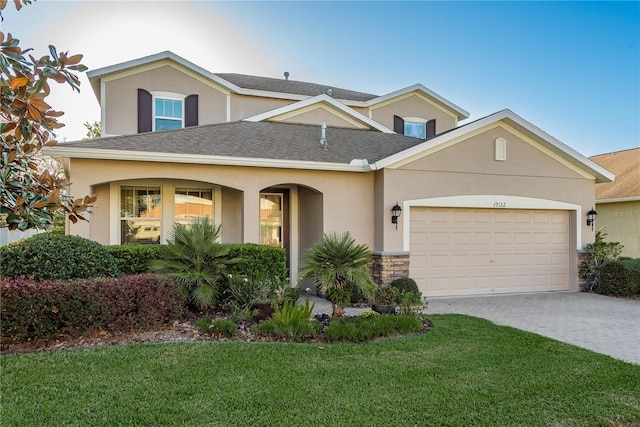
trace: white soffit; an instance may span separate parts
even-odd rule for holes
[[[533,139],[539,144],[585,172],[589,175],[594,177],[597,183],[614,181],[615,175],[600,166],[511,111],[506,109],[459,127],[427,141],[374,163],[377,169],[388,168],[394,169],[406,163],[433,153],[461,141],[465,140],[482,129],[503,121],[518,131]]]

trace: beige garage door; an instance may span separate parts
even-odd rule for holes
[[[570,285],[569,274],[569,215],[568,211],[444,208],[413,207],[411,211],[410,224],[410,275],[418,284],[424,296],[445,296],[521,292],[561,290],[568,290]]]

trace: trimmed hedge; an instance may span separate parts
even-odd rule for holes
[[[0,279],[0,314],[2,321],[0,328],[0,339],[3,343],[42,339],[51,340],[61,335],[79,336],[87,332],[99,330],[119,330],[144,329],[159,325],[182,317],[185,311],[184,298],[178,286],[171,279],[151,274],[125,276],[120,278],[104,278],[36,281],[28,278]]]
[[[246,243],[244,244],[229,244],[230,250],[228,257],[232,259],[236,258],[242,261],[228,266],[228,273],[234,275],[239,275],[256,279],[278,279],[283,282],[287,279],[286,254],[285,249],[278,247],[263,245]]]
[[[148,265],[149,261],[158,259],[162,245],[146,244],[126,243],[128,244],[106,246],[107,251],[114,257],[120,271],[125,274],[137,274],[149,272]]]
[[[399,290],[402,295],[408,292],[411,292],[417,295],[421,294],[417,285],[414,279],[407,277],[399,277],[390,282],[389,286],[396,288]]]
[[[120,273],[115,259],[102,245],[94,241],[77,236],[48,233],[41,233],[0,247],[0,277],[29,276],[37,280],[55,279],[68,279],[98,277],[118,277]]]
[[[228,259],[241,259],[238,263],[230,265],[228,270],[229,274],[260,279],[277,279],[284,282],[287,276],[286,259],[286,251],[282,248],[249,243],[245,244],[228,244],[230,248]],[[137,244],[110,245],[106,248],[114,257],[121,272],[128,274],[144,273],[149,271],[147,265],[149,261],[160,258],[161,245]]]
[[[627,258],[607,262],[602,268],[598,280],[598,285],[595,291],[600,294],[612,296],[620,296],[624,297],[640,295],[640,259],[634,259]]]

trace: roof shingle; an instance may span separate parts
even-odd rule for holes
[[[353,159],[365,159],[372,163],[425,141],[419,139],[395,134],[388,134],[376,131],[330,127],[326,131],[328,149],[324,150],[320,143],[320,126],[312,125],[266,122],[240,122],[205,125],[175,130],[154,132],[62,143],[57,147],[71,147],[97,150],[109,150],[233,157],[264,159],[274,159],[309,162],[320,162],[349,164]]]
[[[640,147],[637,148],[593,156],[589,159],[616,175],[614,182],[596,184],[596,200],[616,199],[634,197],[640,197]]]

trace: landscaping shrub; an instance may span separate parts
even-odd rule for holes
[[[421,294],[416,283],[412,278],[406,277],[402,277],[395,279],[389,283],[389,286],[396,288],[400,291],[401,295],[408,292],[411,292],[415,294]]]
[[[607,262],[615,260],[618,258],[624,246],[618,242],[606,242],[605,239],[607,235],[604,231],[604,227],[596,231],[594,243],[588,244],[584,247],[587,254],[584,264],[580,267],[579,272],[580,277],[585,280],[586,285],[585,289],[592,292],[599,283],[599,277],[603,267]]]
[[[235,276],[249,277],[257,280],[262,279],[278,280],[284,283],[287,277],[286,254],[284,248],[248,243],[243,244],[228,244],[229,252],[227,256],[230,259],[240,259],[240,262],[229,265],[227,272]]]
[[[324,336],[328,342],[344,341],[347,342],[366,342],[376,338],[419,332],[422,328],[422,320],[417,316],[409,314],[403,315],[382,314],[378,316],[356,317],[332,320],[324,331]]]
[[[66,279],[100,277],[116,277],[121,274],[114,258],[104,246],[94,241],[77,236],[48,233],[41,233],[25,239],[0,247],[0,277],[28,276],[38,280],[53,279]]]
[[[280,309],[279,305],[274,305],[274,313],[273,317],[262,322],[253,329],[255,334],[265,336],[273,336],[279,338],[293,339],[295,341],[299,341],[309,338],[316,338],[322,329],[322,324],[314,321],[311,316],[316,303],[309,305],[309,300],[307,299],[304,305],[293,302],[285,302]]]
[[[627,297],[640,294],[640,263],[633,260],[617,260],[605,263],[602,267],[599,275],[597,288],[595,289],[596,293],[605,295]]]
[[[120,330],[149,328],[181,317],[184,312],[184,298],[176,284],[170,279],[149,274],[124,276],[119,278],[98,278],[63,280],[47,280],[37,281],[23,277],[8,279],[0,279],[0,314],[2,321],[0,328],[0,339],[3,343],[42,339],[49,340],[54,339],[61,335],[78,336],[86,332],[100,330]]]
[[[106,246],[106,248],[115,259],[120,271],[125,274],[137,274],[149,272],[148,263],[152,260],[157,260],[159,257],[161,246],[150,244],[128,243],[127,244]]]
[[[226,319],[215,319],[215,320],[208,316],[205,316],[198,319],[195,325],[196,329],[205,333],[218,336],[231,337],[236,335],[238,326],[233,321]]]

